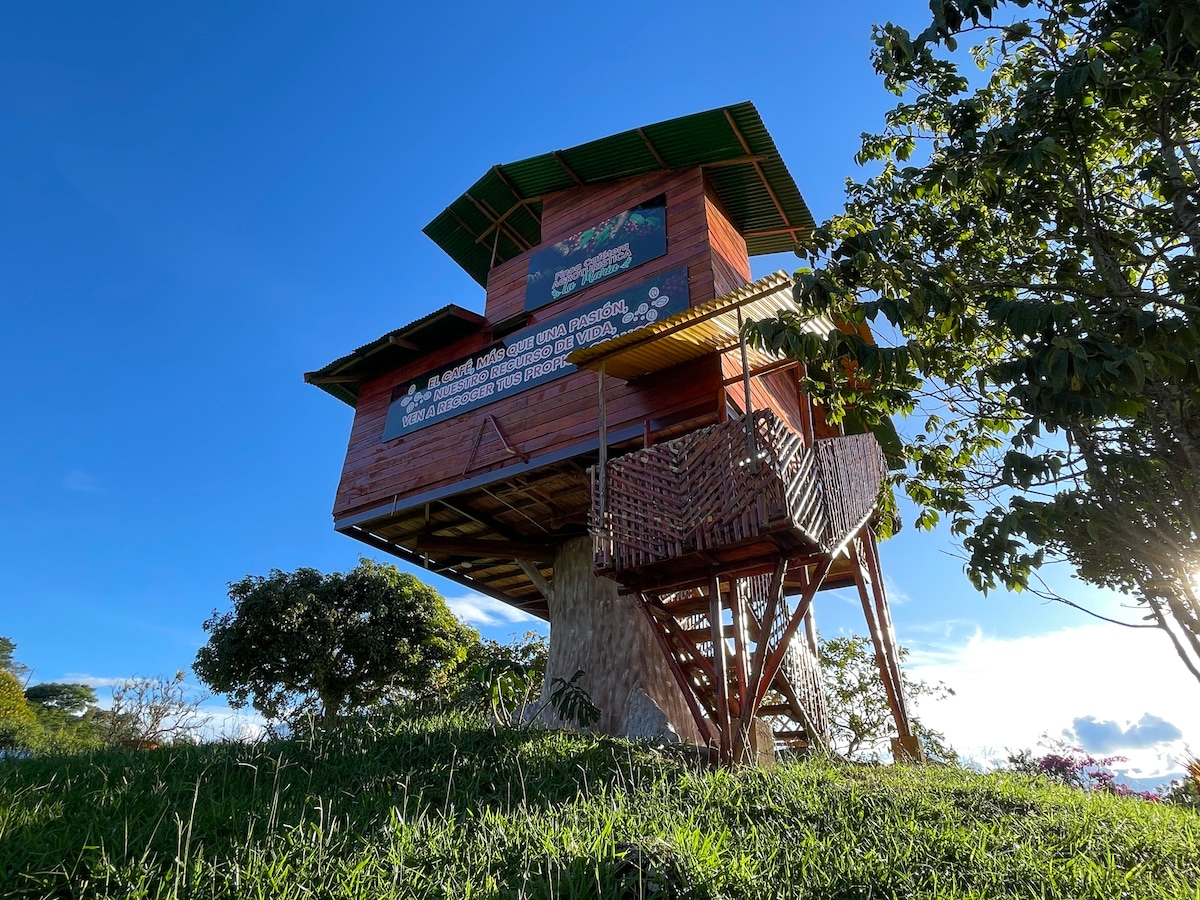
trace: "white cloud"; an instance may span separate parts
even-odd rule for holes
[[[130,676],[114,677],[104,677],[81,673],[66,673],[61,680],[63,683],[82,684],[94,688],[110,688],[118,686],[129,680]]]
[[[523,611],[495,599],[476,593],[471,593],[463,596],[446,598],[447,607],[464,623],[479,626],[490,627],[514,624],[537,623],[541,620]]]
[[[1109,625],[1089,625],[1007,640],[988,636],[977,630],[968,640],[911,641],[907,667],[912,676],[929,681],[944,681],[957,695],[923,705],[918,714],[929,726],[944,732],[957,750],[979,761],[1005,758],[1006,750],[1035,749],[1043,735],[1073,743],[1080,739],[1076,726],[1085,720],[1112,724],[1105,747],[1084,747],[1098,755],[1113,752],[1129,757],[1127,769],[1151,777],[1180,769],[1179,758],[1186,749],[1200,750],[1200,687],[1184,669],[1165,635],[1151,630],[1131,630]],[[1137,739],[1139,724],[1161,721],[1177,728],[1180,738],[1150,743]],[[1135,736],[1123,746],[1111,736],[1124,733]]]
[[[87,493],[100,493],[104,491],[95,476],[80,469],[73,469],[63,478],[62,487],[69,491]]]
[[[911,600],[910,595],[894,580],[886,573],[884,573],[883,580],[885,593],[889,601],[889,605],[893,607],[908,604]]]
[[[260,739],[267,734],[268,722],[252,708],[237,710],[227,706],[211,705],[206,704],[201,708],[203,713],[212,717],[203,730],[204,740],[213,740],[243,742],[252,742]]]

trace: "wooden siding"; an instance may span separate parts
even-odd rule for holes
[[[808,434],[802,406],[807,400],[799,391],[797,369],[791,368],[751,378],[751,400],[755,411],[769,409],[794,432],[803,436]],[[740,356],[736,349],[722,355],[723,376],[731,403],[740,412],[744,412],[744,391]],[[733,384],[730,379],[737,379]]]
[[[710,234],[712,275],[715,286],[715,296],[721,296],[751,282],[751,270],[745,240],[729,220],[711,187],[706,187],[705,199],[706,215]]]
[[[553,455],[576,445],[596,445],[598,425],[596,374],[578,371],[480,408],[425,427],[385,443],[382,436],[393,387],[488,346],[494,338],[490,328],[362,385],[334,510],[339,519],[388,502],[402,508],[407,499],[525,460]],[[528,313],[529,324],[537,324],[681,266],[688,268],[690,305],[698,305],[749,282],[750,269],[744,241],[709,190],[702,169],[657,173],[592,187],[583,187],[545,197],[543,208],[543,234],[549,244],[659,194],[666,194],[667,255]],[[713,356],[628,384],[611,379],[606,396],[609,434],[636,429],[648,435],[699,415],[716,416],[721,402],[721,366]],[[489,275],[485,315],[490,324],[525,318],[524,299],[529,252],[497,266]],[[794,398],[791,407],[778,403],[772,406],[790,424]]]
[[[598,440],[597,374],[589,371],[576,372],[527,391],[427,427],[385,443],[380,440],[393,386],[419,373],[401,371],[366,385],[357,411],[353,433],[335,503],[334,517],[352,515],[356,510],[394,500],[403,508],[404,498],[442,487],[515,462],[515,458],[506,452],[487,419],[490,415],[514,450],[533,459],[573,445]],[[647,422],[669,424],[672,418],[705,410],[715,413],[720,384],[717,363],[710,356],[629,384],[609,379],[605,400],[610,434],[634,427],[644,431]]]

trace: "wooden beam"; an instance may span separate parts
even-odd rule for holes
[[[783,359],[767,364],[752,368],[750,372],[751,377],[758,377],[775,372],[800,367],[801,363],[793,359]],[[724,379],[722,383],[724,387],[730,387],[742,381],[742,375],[736,375]],[[727,350],[733,349],[730,346]]]
[[[487,515],[462,506],[452,504],[447,498],[439,501],[445,508],[465,518],[489,529],[505,540],[520,543],[525,543],[525,537]]]
[[[767,157],[760,155],[753,155],[748,153],[744,156],[702,164],[702,168],[709,169],[722,168],[741,165],[754,164],[763,161]]]
[[[306,382],[313,385],[330,384],[347,384],[360,382],[362,379],[362,375],[338,375],[316,376],[312,373],[306,373],[304,377]]]
[[[580,177],[570,166],[563,157],[559,151],[553,151],[551,154],[564,172],[579,186],[585,186],[585,182]]]
[[[422,348],[414,342],[393,335],[389,337],[389,343],[400,348],[415,351],[420,351]]]
[[[512,194],[515,200],[517,200],[519,205],[524,203],[524,199],[521,194],[506,175],[499,165],[493,165],[491,171],[505,186]]]
[[[478,234],[452,209],[448,207],[446,211],[453,217],[460,227],[478,243],[480,242],[483,236]]]
[[[808,234],[812,230],[803,226],[789,226],[784,227],[750,230],[742,233],[743,238],[758,237],[765,237],[781,235],[789,235],[798,241],[797,234]]]
[[[470,201],[493,225],[501,229],[506,236],[523,251],[532,249],[527,240],[497,213],[481,202],[477,200],[468,193],[464,193],[463,197]],[[477,243],[482,243],[491,229],[489,228],[474,238]]]
[[[753,164],[754,168],[785,226],[789,228],[794,227],[777,196],[771,186],[762,169],[760,161],[756,160]],[[725,117],[747,156],[751,154],[750,148],[728,109],[725,109]]]
[[[653,156],[661,169],[669,171],[670,167],[666,163],[657,148],[653,143],[645,132],[644,128],[639,128],[635,130]]]
[[[421,535],[416,538],[415,549],[419,551],[449,553],[478,558],[514,559],[518,557],[544,561],[554,559],[556,549],[548,545],[529,542],[518,542],[506,540],[475,539],[463,537],[441,537],[433,535]]]
[[[712,655],[714,674],[713,688],[720,742],[720,757],[725,764],[735,761],[733,756],[735,749],[731,732],[732,718],[728,681],[725,637],[723,625],[723,611],[719,578],[714,574],[710,580],[709,603],[709,622],[711,630]]]
[[[548,602],[553,602],[554,592],[552,587],[532,560],[521,558],[514,558],[516,563]]]
[[[448,579],[514,607],[548,621],[549,617],[548,610],[541,609],[541,604],[523,602],[481,581],[455,570],[439,573]],[[423,568],[424,561],[420,553],[378,536],[359,526],[353,525],[339,531],[379,550],[386,552],[410,563],[418,568]]]
[[[876,653],[877,663],[900,739],[916,750],[914,755],[921,756],[912,726],[903,687],[901,668],[896,639],[884,588],[873,536],[868,526],[860,531],[861,536],[851,543],[851,557],[856,566],[856,584]]]
[[[760,674],[760,679],[753,705],[760,705],[768,687],[773,681],[781,666],[789,644],[806,614],[808,608],[833,564],[833,556],[828,556],[820,562],[811,580],[807,585],[779,640],[778,644],[767,659]]]

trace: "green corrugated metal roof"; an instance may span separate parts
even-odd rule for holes
[[[494,167],[423,229],[425,233],[484,287],[491,264],[507,260],[541,243],[541,198],[551,193],[659,171],[709,166],[709,179],[734,224],[745,237],[750,256],[793,250],[798,235],[814,228],[813,218],[752,102],[743,102],[635,129],[568,149]]]

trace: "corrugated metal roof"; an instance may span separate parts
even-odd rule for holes
[[[739,316],[744,321],[776,317],[781,310],[796,312],[799,308],[793,298],[793,280],[784,271],[778,271],[716,299],[592,346],[574,351],[567,357],[567,361],[579,367],[597,369],[603,362],[606,374],[626,380],[670,367],[686,361],[729,349],[739,343]],[[808,319],[805,328],[823,336],[837,328],[827,315]],[[752,369],[781,359],[778,355],[748,348],[748,361]]]
[[[814,228],[813,217],[753,104],[745,102],[634,129],[564,150],[494,167],[423,229],[427,235],[484,287],[490,267],[541,244],[541,198],[551,193],[659,171],[708,166],[709,179],[733,223],[746,238],[749,255],[791,251],[799,236]]]
[[[451,304],[387,334],[318,370],[304,374],[305,381],[318,387],[352,407],[356,406],[361,382],[386,372],[482,328],[486,323],[484,316]]]

